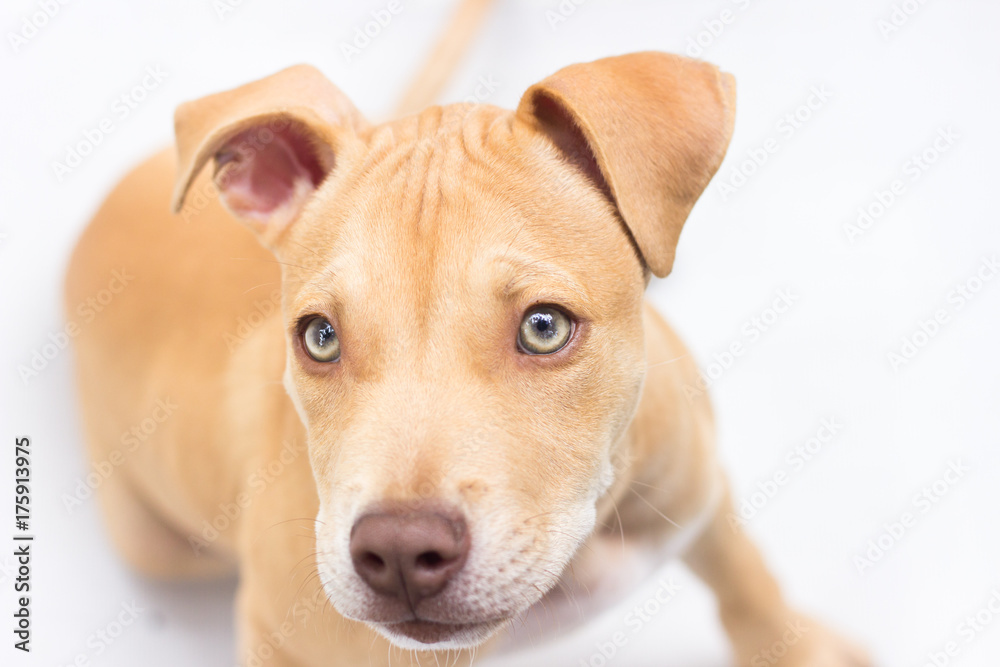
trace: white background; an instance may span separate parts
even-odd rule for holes
[[[736,75],[739,90],[736,129],[728,159],[688,221],[672,277],[652,284],[649,294],[687,340],[703,369],[736,340],[745,349],[711,384],[719,421],[720,449],[739,498],[748,498],[776,472],[792,470],[785,457],[832,416],[843,429],[762,506],[748,526],[796,603],[869,645],[879,665],[920,665],[954,639],[962,650],[950,665],[995,666],[1000,658],[1000,617],[966,643],[958,626],[1000,590],[1000,469],[999,276],[984,282],[974,298],[958,309],[951,292],[977,275],[984,258],[1000,257],[1000,219],[996,210],[1000,5],[986,0],[927,0],[888,38],[877,25],[893,13],[893,0],[809,2],[791,0],[586,2],[553,28],[545,12],[558,11],[559,1],[501,0],[447,90],[446,102],[472,95],[481,76],[501,84],[487,102],[511,108],[528,85],[567,64],[645,48],[681,52],[726,8],[733,13],[717,38],[703,33],[704,57]],[[28,659],[11,648],[11,550],[0,546],[0,664],[63,666],[82,654],[95,665],[231,665],[231,581],[210,586],[146,582],[127,571],[110,549],[93,501],[70,514],[59,499],[87,472],[71,380],[71,352],[60,352],[39,375],[23,383],[17,370],[61,328],[60,285],[70,247],[103,197],[128,168],[171,141],[172,111],[179,102],[247,82],[299,61],[317,65],[373,119],[384,119],[442,27],[453,2],[412,2],[350,63],[340,49],[384,2],[319,3],[248,0],[220,19],[209,0],[69,3],[15,53],[7,35],[38,9],[35,0],[12,0],[0,12],[0,133],[0,402],[3,450],[0,460],[0,539],[7,545],[13,435],[30,434],[34,442],[34,651]],[[611,664],[634,666],[725,666],[728,652],[705,589],[674,564],[683,591],[621,649]],[[159,65],[169,76],[61,183],[52,164],[110,112],[114,100],[140,82],[146,67]],[[622,626],[626,605],[558,644],[498,665],[576,665]],[[860,573],[854,558],[907,510],[917,521],[872,567]],[[146,611],[108,650],[97,656],[87,639],[133,600]],[[906,189],[864,234],[850,242],[844,228],[898,177]],[[940,308],[949,320],[900,368],[887,357]],[[727,199],[717,187],[771,136],[778,149]],[[951,128],[958,138],[916,181],[904,172],[906,162],[932,145],[939,128]],[[763,314],[781,289],[796,295],[794,305],[754,342],[743,334],[744,324]],[[924,513],[913,498],[958,460],[970,470]],[[789,138],[777,125],[807,101],[814,85],[832,94]]]

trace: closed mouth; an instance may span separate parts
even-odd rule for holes
[[[451,647],[473,647],[482,643],[500,627],[507,619],[501,618],[481,622],[460,624],[454,623],[445,623],[416,619],[401,622],[381,624],[382,629],[389,635],[401,636],[432,648],[436,644],[446,643]]]

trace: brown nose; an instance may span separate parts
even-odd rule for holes
[[[451,578],[461,570],[467,558],[470,542],[464,519],[459,516],[449,516],[438,512],[409,510],[384,512],[365,515],[354,524],[350,540],[350,551],[356,573],[377,593],[401,600],[413,610],[419,602],[440,592]]]

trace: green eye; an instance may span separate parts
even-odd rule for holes
[[[322,317],[315,317],[308,322],[302,335],[304,347],[311,358],[320,363],[326,363],[338,361],[340,357],[340,342],[330,322]]]
[[[569,340],[572,332],[572,322],[568,316],[561,311],[549,306],[536,306],[526,312],[521,322],[518,341],[520,348],[528,354],[545,355],[554,353],[564,347]]]

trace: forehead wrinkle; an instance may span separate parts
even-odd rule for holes
[[[406,232],[401,239],[400,251],[405,258],[403,265],[407,270],[414,328],[419,340],[424,341],[428,339],[432,315],[430,306],[439,290],[441,278],[441,257],[446,254],[443,224],[443,180],[446,167],[446,158],[450,151],[446,137],[441,135],[440,113],[432,114],[424,112],[421,116],[421,137],[412,145],[407,163],[413,173],[407,175],[407,202],[412,202],[404,216]]]
[[[440,110],[430,109],[419,116],[403,120],[392,144],[384,149],[378,159],[366,162],[364,178],[359,178],[357,203],[347,215],[356,238],[347,243],[353,250],[344,256],[342,269],[358,282],[359,289],[352,290],[351,294],[364,295],[365,302],[354,307],[369,311],[374,303],[381,303],[383,312],[392,312],[395,323],[407,322],[406,342],[399,338],[400,347],[427,339],[431,304],[439,283],[439,256],[445,251],[442,226],[443,166],[452,153],[454,139],[441,134]]]
[[[374,172],[386,168],[393,169],[392,162],[405,158],[405,153],[400,148],[397,128],[393,125],[384,125],[374,129],[368,144],[368,149],[360,162],[354,168],[356,182],[368,182],[373,176]]]
[[[455,105],[456,111],[462,113],[458,127],[457,138],[465,156],[474,166],[490,168],[496,165],[498,152],[502,155],[507,152],[502,144],[509,135],[509,124],[502,123],[510,113],[489,105]],[[475,122],[486,118],[488,122]]]
[[[496,283],[495,291],[502,300],[511,301],[527,292],[535,292],[542,296],[569,298],[577,304],[584,304],[592,298],[587,290],[570,275],[556,266],[543,260],[504,256],[497,259],[493,263],[501,265],[500,278]]]

